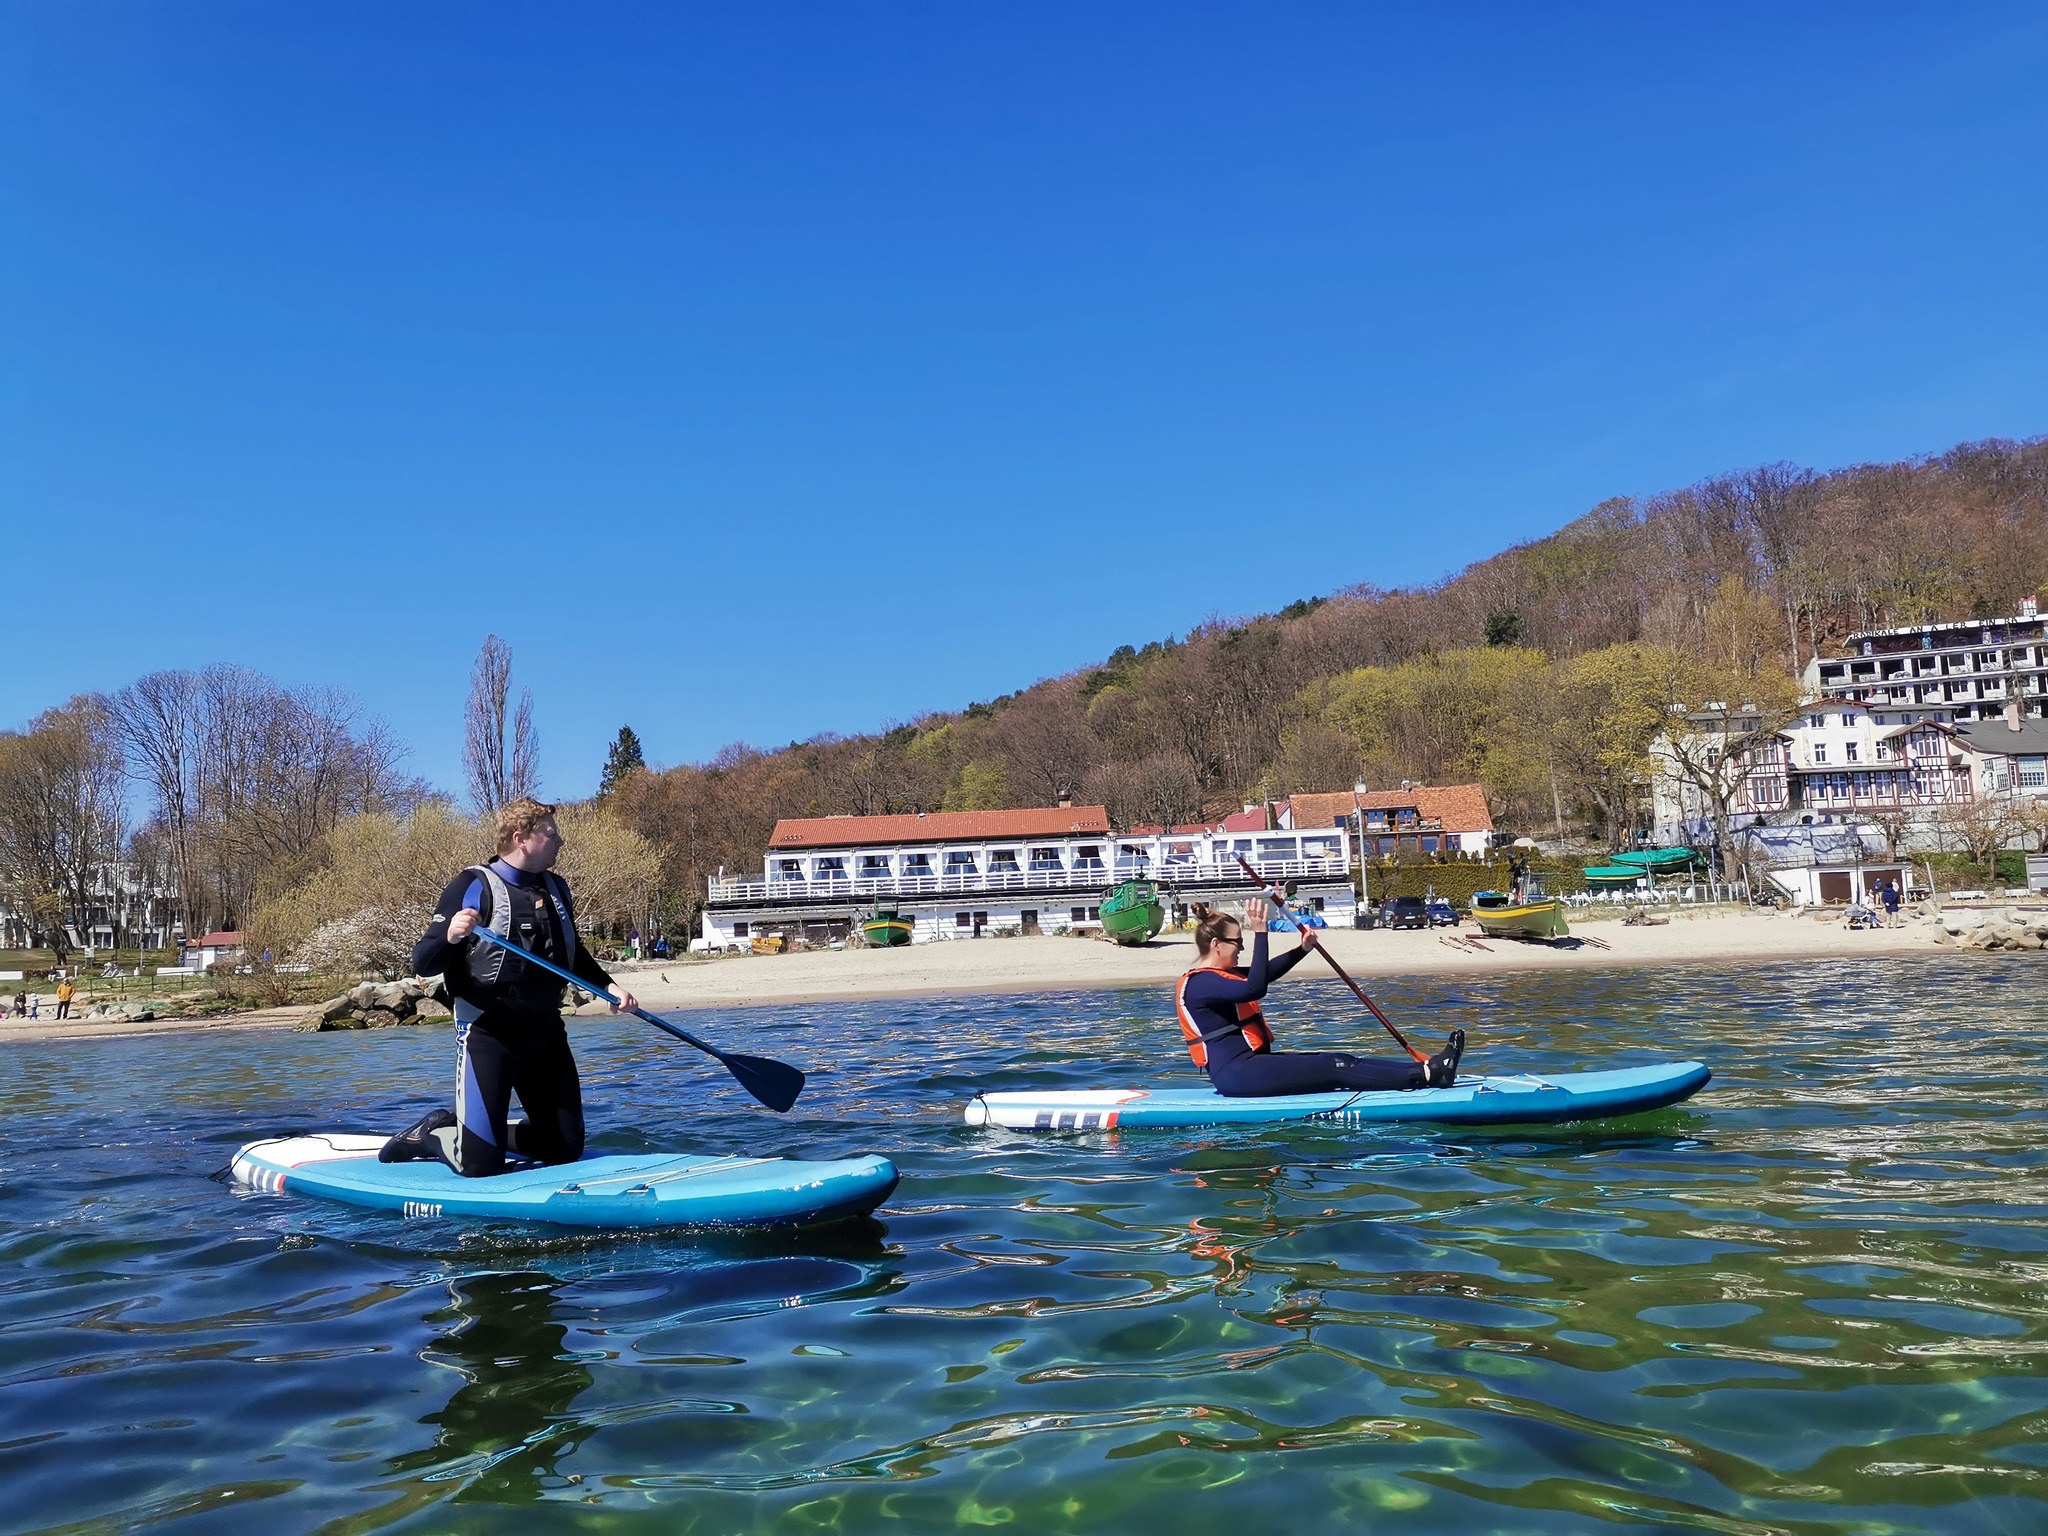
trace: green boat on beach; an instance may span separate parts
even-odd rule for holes
[[[899,915],[896,910],[877,907],[861,920],[859,926],[865,943],[870,947],[895,947],[911,944],[913,934],[913,919]]]
[[[1164,911],[1160,901],[1157,882],[1146,879],[1132,879],[1118,885],[1103,897],[1099,910],[1103,931],[1120,946],[1143,945],[1158,934],[1164,923]]]

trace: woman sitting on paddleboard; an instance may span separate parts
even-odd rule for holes
[[[1366,1058],[1345,1053],[1276,1053],[1259,1005],[1269,986],[1320,944],[1314,929],[1303,927],[1300,946],[1276,961],[1268,961],[1267,905],[1262,898],[1248,900],[1242,924],[1226,912],[1211,912],[1195,929],[1199,963],[1181,977],[1177,989],[1177,1014],[1193,1061],[1206,1069],[1218,1093],[1230,1097],[1258,1097],[1347,1090],[1400,1090],[1452,1085],[1464,1044],[1464,1031],[1453,1031],[1443,1051],[1423,1061]],[[1249,969],[1240,965],[1244,928],[1254,935]]]

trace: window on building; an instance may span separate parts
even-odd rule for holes
[[[1062,867],[1061,849],[1054,847],[1033,847],[1029,853],[1029,861],[1031,869],[1058,869]]]
[[[1424,835],[1419,838],[1420,851],[1427,853],[1433,853],[1437,851],[1439,839],[1434,835]]]
[[[1099,845],[1082,845],[1078,850],[1077,857],[1080,863],[1101,863],[1101,849]]]
[[[1825,717],[1820,714],[1813,714],[1808,717],[1808,724],[1811,729],[1820,729],[1824,727],[1825,723]]]
[[[780,860],[780,870],[782,879],[801,881],[803,877],[800,861],[792,859]]]
[[[1859,762],[1859,744],[1853,741],[1845,744],[1845,760],[1851,763]]]
[[[1003,873],[1008,874],[1017,873],[1019,868],[1017,849],[998,849],[991,851],[989,869],[991,874]]]
[[[2035,756],[2018,758],[2018,783],[2022,789],[2040,789],[2048,786],[2048,757]]]
[[[1880,740],[1875,745],[1875,758],[1879,761],[1889,761],[1892,755],[1890,741]]]
[[[1855,717],[1851,714],[1845,713],[1840,716],[1840,722],[1843,728],[1853,728],[1855,724]]]
[[[945,856],[945,872],[950,875],[973,875],[979,871],[975,855],[967,851],[948,851]]]
[[[744,921],[737,921],[732,926],[732,933],[735,938],[747,938],[749,933],[749,924]]]
[[[1370,829],[1383,829],[1388,825],[1387,814],[1384,810],[1366,811],[1366,826]]]
[[[955,923],[956,929],[969,929],[972,924],[972,913],[965,911],[960,911],[955,913]]]
[[[1087,908],[1083,906],[1075,906],[1070,909],[1070,920],[1076,923],[1086,921]]]
[[[1815,743],[1812,748],[1812,760],[1816,765],[1824,764],[1828,761],[1827,754],[1827,747],[1825,743]]]
[[[846,878],[843,859],[838,857],[825,857],[817,860],[815,868],[815,877],[822,880],[842,880]]]

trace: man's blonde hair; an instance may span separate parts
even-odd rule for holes
[[[507,853],[519,838],[531,835],[541,820],[552,817],[557,809],[554,805],[543,803],[529,796],[523,796],[499,808],[496,814],[495,825],[498,854]]]

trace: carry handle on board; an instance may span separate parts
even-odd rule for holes
[[[788,1112],[805,1086],[806,1074],[791,1065],[772,1059],[721,1051],[691,1033],[636,1006],[633,1015],[717,1059],[756,1100],[779,1113]],[[618,1007],[621,999],[480,925],[471,934],[499,947]]]
[[[1387,1030],[1398,1044],[1418,1063],[1427,1061],[1428,1057],[1409,1043],[1401,1033],[1323,944],[1318,941],[1316,948],[1339,977]],[[1260,886],[1267,900],[1280,913],[1296,923],[1306,933],[1308,925],[1290,909],[1286,900],[1276,884],[1268,881],[1241,855],[1237,855],[1237,862],[1254,883]]]

